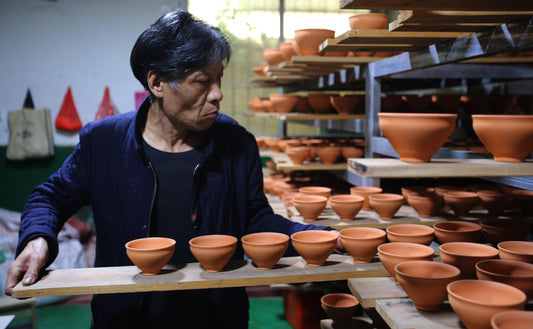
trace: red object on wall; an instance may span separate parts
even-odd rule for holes
[[[94,120],[97,121],[108,116],[111,116],[115,114],[115,109],[111,101],[110,95],[109,88],[110,87],[106,86],[103,98],[100,104]]]
[[[294,289],[283,291],[283,299],[285,315],[285,318],[294,329],[320,329],[320,320],[327,317],[322,309],[320,300],[324,293],[320,291],[302,291]]]
[[[55,125],[56,129],[71,132],[77,132],[82,129],[82,124],[77,111],[72,94],[70,86],[65,96],[59,112],[57,116],[55,121]]]

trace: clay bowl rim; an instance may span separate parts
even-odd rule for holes
[[[457,118],[458,116],[457,114],[445,113],[424,113],[410,112],[406,113],[400,112],[381,112],[377,114],[380,117],[401,117],[410,118],[417,117],[421,118],[423,117],[432,118],[436,118],[440,117],[445,118],[450,118],[454,117]]]
[[[378,253],[382,253],[388,256],[397,257],[405,257],[405,255],[396,253],[392,253],[386,249],[388,248],[392,248],[395,246],[401,246],[412,249],[416,247],[416,251],[427,251],[427,253],[417,254],[416,257],[429,257],[430,253],[429,251],[431,250],[431,255],[435,256],[435,250],[428,246],[420,244],[409,242],[387,242],[389,243],[384,243],[378,246]],[[416,255],[408,255],[408,257],[413,257]]]
[[[454,257],[472,258],[485,257],[498,257],[499,251],[495,248],[491,246],[483,244],[471,242],[462,242],[458,241],[456,242],[450,242],[442,244],[438,247],[440,252]],[[471,253],[469,254],[465,252],[468,247],[474,247],[474,246],[487,251],[487,254],[480,255]],[[447,248],[451,247],[458,247],[453,252]],[[489,250],[493,253],[488,254]],[[459,253],[456,251],[461,251]]]
[[[457,280],[447,285],[447,290],[448,294],[461,301],[464,302],[480,306],[502,307],[511,306],[515,306],[520,305],[525,303],[527,298],[524,292],[519,289],[514,287],[507,284],[502,283],[494,281],[473,279],[465,279],[463,280]],[[487,301],[481,301],[467,297],[457,294],[454,288],[459,285],[464,285],[467,284],[472,284],[480,286],[484,289],[488,287],[495,288],[499,288],[507,291],[521,297],[520,302],[508,303],[487,303]]]
[[[322,202],[327,203],[328,197],[323,196],[319,195],[300,195],[293,198],[293,202],[298,202],[302,204],[309,204],[324,203]]]
[[[339,238],[341,238],[351,240],[362,240],[360,241],[367,240],[380,239],[385,237],[387,235],[386,234],[385,230],[377,228],[369,227],[350,227],[342,229],[339,232]],[[358,236],[356,237],[347,235],[350,231],[369,232],[376,233],[375,235],[369,236],[363,236],[365,237]]]
[[[507,241],[502,241],[497,244],[497,249],[510,254],[520,256],[533,257],[533,241],[510,240],[509,240]],[[519,252],[515,250],[511,249],[509,249],[509,244],[529,245],[531,247],[531,253],[527,253]]]
[[[404,277],[408,277],[420,279],[431,280],[438,280],[455,278],[459,278],[461,273],[460,269],[455,266],[448,264],[440,262],[424,260],[413,260],[399,263],[394,267],[396,274]],[[404,267],[409,266],[415,266],[418,265],[427,265],[432,267],[435,269],[434,273],[439,276],[433,277],[426,277],[418,275],[414,275],[401,269]],[[448,269],[455,273],[449,273],[446,275],[441,275],[444,273],[440,270],[444,268]]]
[[[406,199],[402,196],[403,195],[392,193],[376,193],[378,194],[373,194],[369,195],[369,200],[379,201],[386,202],[393,202],[402,201]]]
[[[339,238],[338,234],[332,231],[318,230],[305,230],[303,231],[296,232],[290,235],[291,241],[295,241],[298,243],[306,244],[329,243],[334,241]],[[312,239],[308,240],[304,240],[300,239],[300,236],[306,236],[309,235]]]
[[[448,233],[465,233],[480,232],[482,228],[478,223],[476,223],[465,221],[442,221],[444,222],[440,222],[433,224],[433,228],[437,231]],[[461,230],[461,231],[442,228],[441,225],[446,225],[449,224],[455,224],[460,226],[463,228],[472,228],[472,230]]]
[[[391,234],[403,237],[421,237],[426,236],[433,235],[435,231],[433,227],[427,225],[417,224],[406,223],[402,223],[400,224],[396,224],[388,226],[385,230],[387,233],[391,233]],[[398,232],[392,231],[395,229],[400,229],[402,228],[415,228],[425,230],[423,233],[414,235],[413,234]]]
[[[301,187],[297,190],[301,193],[309,194],[320,193],[331,193],[332,191],[333,190],[329,187],[317,186],[304,186],[302,187]]]
[[[192,238],[189,241],[189,245],[193,247],[205,249],[211,249],[225,247],[229,247],[235,245],[238,241],[238,240],[235,236],[223,234],[205,234],[207,235],[203,235]],[[197,241],[201,241],[206,239],[210,239],[208,237],[213,238],[223,237],[228,240],[225,240],[223,244],[209,245],[201,245],[197,244]]]
[[[469,198],[477,198],[479,197],[477,192],[469,191],[445,191],[443,194],[443,196],[446,200],[446,196],[460,198],[464,197]]]
[[[380,187],[371,187],[359,186],[355,186],[350,188],[350,193],[352,193],[352,190],[357,192],[366,193],[382,193],[383,189]]]
[[[337,194],[329,197],[329,201],[334,202],[332,203],[347,204],[360,203],[362,204],[364,200],[364,197],[359,195],[345,194]]]
[[[520,261],[513,260],[495,259],[488,259],[477,262],[475,265],[476,272],[478,271],[490,277],[501,279],[509,278],[524,279],[533,279],[533,264],[528,263]],[[505,269],[522,268],[529,268],[531,275],[523,275],[515,276],[507,273],[497,272],[492,271],[484,267],[491,264],[501,264],[507,267]]]
[[[131,250],[140,252],[147,251],[145,252],[153,251],[157,251],[162,250],[175,246],[176,242],[174,239],[165,237],[143,237],[145,238],[140,238],[132,240],[129,241],[125,243],[125,248]],[[163,246],[156,248],[143,248],[132,246],[138,243],[148,242],[152,242],[153,241],[163,241],[168,242],[168,245]]]
[[[506,311],[500,312],[492,316],[491,320],[491,324],[492,328],[497,329],[504,328],[502,327],[501,327],[499,323],[500,321],[504,321],[507,319],[515,319],[518,317],[524,316],[531,321],[529,322],[530,324],[533,319],[533,311],[519,310],[510,310]]]
[[[339,309],[350,308],[355,307],[356,308],[361,305],[359,301],[356,297],[351,294],[345,293],[329,293],[327,294],[322,296],[320,300],[321,304],[327,306],[331,308],[335,308]],[[329,302],[326,301],[331,298],[336,298],[334,297],[341,298],[347,298],[351,301],[355,301],[356,303],[352,305],[343,307],[337,306],[334,305]]]
[[[241,241],[243,245],[258,246],[263,246],[282,245],[289,242],[290,236],[286,234],[278,232],[257,232],[253,233],[247,234],[241,237]],[[265,243],[257,242],[253,242],[248,240],[258,237],[264,237],[276,237],[276,241],[272,242],[263,242]]]

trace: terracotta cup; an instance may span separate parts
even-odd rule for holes
[[[311,93],[307,95],[307,97],[308,101],[312,109],[318,114],[324,114],[333,113],[335,110],[333,106],[331,105],[330,98],[331,95],[326,93]]]
[[[438,262],[428,261],[409,261],[400,263],[395,266],[396,278],[398,282],[413,302],[417,309],[425,311],[435,311],[439,310],[444,301],[447,300],[447,292],[446,288],[448,284],[459,279],[460,270],[454,266]]]
[[[354,316],[361,310],[361,306],[359,302],[355,296],[349,294],[341,293],[331,293],[325,295],[321,297],[321,304],[322,308],[329,317],[333,320],[332,327],[335,328],[348,328],[352,318]]]
[[[357,107],[364,97],[364,95],[331,95],[330,98],[330,102],[331,104],[339,114],[343,115],[355,113]]]
[[[331,195],[331,188],[323,186],[303,186],[305,187],[300,187],[298,191],[302,194],[305,195],[318,195],[323,196],[329,198]]]
[[[142,238],[133,240],[126,243],[125,246],[127,255],[132,262],[140,269],[143,275],[154,275],[159,274],[161,270],[168,262],[174,253],[175,247],[175,240],[163,237],[149,237],[147,238]]]
[[[481,228],[480,224],[463,221],[446,221],[442,222],[436,223],[432,226],[435,230],[435,235],[438,241],[442,244],[450,242],[470,242],[477,243],[481,238]]]
[[[450,191],[448,192],[444,192],[444,203],[452,209],[457,216],[467,216],[471,209],[479,202],[479,198],[477,192],[461,191]]]
[[[529,224],[526,220],[518,219],[508,219],[486,218],[479,222],[482,228],[482,235],[494,246],[503,241],[524,241],[527,237],[529,228]]]
[[[369,196],[370,205],[374,210],[379,215],[381,219],[388,220],[393,219],[394,216],[399,210],[404,203],[404,198],[401,194],[385,193],[380,193],[378,194],[374,194]]]
[[[284,61],[284,59],[280,50],[281,49],[273,48],[268,48],[263,50],[263,55],[265,59],[270,66],[275,66],[279,64]]]
[[[340,157],[342,155],[342,151],[340,146],[335,146],[327,145],[325,146],[321,146],[316,149],[317,156],[318,156],[323,164],[328,165],[334,164]]]
[[[307,160],[310,154],[310,148],[307,146],[298,146],[294,147],[287,147],[285,151],[287,155],[295,165],[303,164],[305,160]]]
[[[493,315],[491,319],[491,323],[492,329],[530,329],[533,322],[533,311],[515,310],[517,311],[506,311]]]
[[[409,193],[407,197],[408,202],[411,207],[415,210],[420,217],[427,218],[431,217],[435,212],[441,202],[439,196],[434,193],[418,193]]]
[[[295,95],[287,94],[270,94],[269,98],[277,112],[282,113],[288,113],[292,112],[295,107],[295,106],[298,101],[299,96]]]
[[[434,238],[434,229],[429,226],[418,224],[397,224],[386,227],[387,237],[390,242],[408,242],[417,243],[429,246],[433,242]]]
[[[192,238],[189,242],[191,252],[194,256],[204,268],[206,272],[221,272],[235,252],[237,245],[237,238],[229,235],[215,234],[210,235],[205,235]]]
[[[242,237],[241,240],[244,250],[259,270],[260,269],[273,269],[287,249],[289,244],[289,236],[283,233],[271,232],[259,232],[249,234]]]
[[[370,227],[352,227],[343,229],[339,233],[339,238],[344,248],[350,255],[356,263],[369,263],[376,255],[378,246],[386,242],[386,234],[384,230]]]
[[[434,251],[431,247],[419,244],[406,242],[389,242],[378,246],[378,255],[380,260],[390,275],[396,280],[396,275],[395,266],[400,263],[407,261],[417,260],[432,261],[434,256]]]
[[[447,286],[448,298],[450,304],[453,310],[464,325],[469,329],[490,329],[491,318],[496,314],[501,312],[513,310],[523,310],[526,302],[526,295],[518,289],[502,283],[484,280],[458,280],[451,283]]]
[[[350,194],[363,196],[365,198],[364,201],[363,205],[362,210],[372,210],[369,200],[369,195],[375,194],[382,193],[382,188],[378,187],[373,187],[357,186],[355,187],[351,187],[350,190]]]
[[[359,14],[353,15],[349,17],[349,25],[352,30],[363,29],[386,29],[388,25],[388,15],[381,13],[363,13]]]
[[[300,214],[306,222],[314,222],[326,207],[327,205],[328,198],[323,196],[317,195],[303,195],[300,191],[300,196],[293,197],[293,201],[294,205]]]
[[[341,221],[352,221],[361,209],[364,201],[364,197],[355,195],[347,194],[337,194],[339,195],[334,195],[329,198],[329,203],[338,216],[340,217]]]
[[[327,29],[312,29],[303,29],[295,30],[294,33],[293,45],[296,53],[301,56],[320,56],[319,45],[327,39],[335,38],[335,31]]]
[[[292,41],[288,42],[283,42],[279,44],[279,48],[284,59],[286,63],[291,63],[292,59],[292,57],[296,55]]]
[[[308,266],[315,267],[322,266],[327,259],[336,248],[338,239],[338,235],[337,232],[316,230],[307,230],[294,233],[291,236],[291,240],[294,248],[305,261]]]
[[[513,201],[513,195],[505,192],[494,190],[480,190],[477,191],[479,199],[480,199],[485,209],[487,209],[489,215],[493,216],[497,216],[502,214]]]
[[[533,264],[532,264],[511,260],[491,259],[478,262],[475,266],[477,278],[481,280],[489,280],[508,284],[523,291],[526,295],[528,300],[533,299]]]
[[[476,273],[475,264],[480,261],[488,259],[496,259],[498,256],[498,251],[496,248],[486,245],[468,242],[449,242],[439,246],[441,258],[444,263],[455,266],[461,270],[461,279],[469,279],[476,278]]]
[[[513,194],[515,203],[520,209],[524,215],[529,215],[527,216],[533,215],[533,192],[532,190],[520,189],[516,189],[511,192]]]
[[[514,260],[528,263],[533,264],[533,241],[503,241],[499,243],[498,242],[497,247],[499,251],[499,255],[501,259],[510,260]]]
[[[457,114],[419,113],[378,113],[380,128],[384,136],[388,139],[392,146],[399,155],[401,161],[410,162],[429,162],[431,158],[440,148],[453,132],[455,128]]]

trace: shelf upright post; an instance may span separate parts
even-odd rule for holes
[[[381,85],[379,80],[375,76],[375,63],[368,63],[364,69],[365,83],[365,117],[366,117],[364,130],[366,135],[365,142],[365,158],[373,158],[374,156],[373,138],[378,135],[379,131],[378,126],[378,117],[377,113],[379,112],[381,105]],[[380,186],[380,181],[376,178],[363,178],[361,183],[365,186]]]

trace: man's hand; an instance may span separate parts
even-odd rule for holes
[[[11,295],[12,289],[22,280],[23,285],[30,285],[34,283],[38,280],[38,276],[41,269],[46,263],[48,259],[48,245],[46,240],[41,237],[37,237],[29,242],[23,250],[9,267],[7,277],[5,291],[7,295]]]

